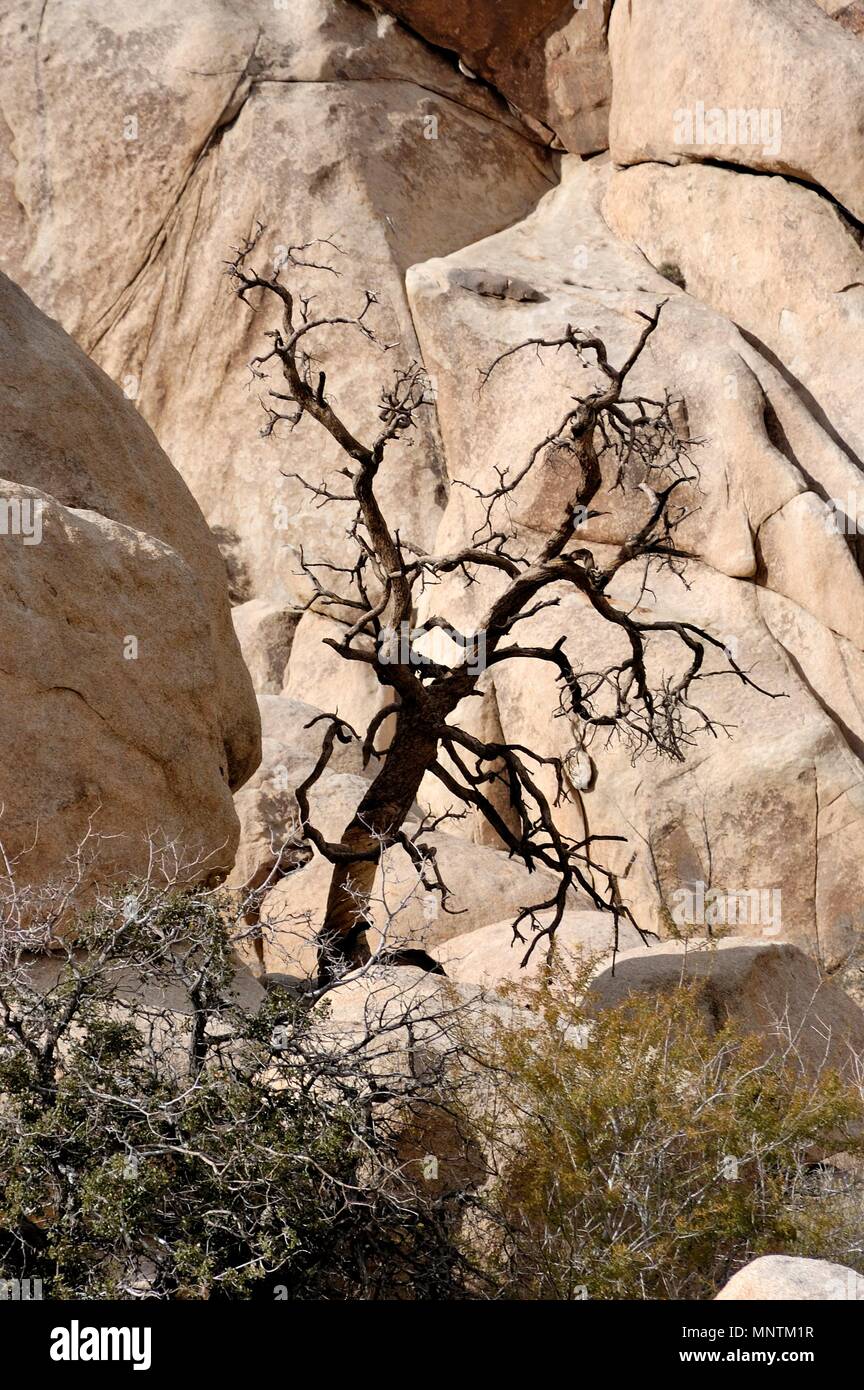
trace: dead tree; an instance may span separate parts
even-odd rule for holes
[[[623,914],[614,876],[593,859],[597,835],[578,842],[561,832],[555,813],[567,794],[563,762],[516,743],[483,741],[460,726],[457,712],[479,687],[478,634],[454,634],[462,655],[452,665],[436,661],[417,648],[423,633],[452,626],[437,614],[418,624],[417,602],[426,584],[456,570],[470,578],[489,567],[506,577],[506,586],[488,609],[481,626],[487,668],[506,661],[540,661],[553,665],[560,690],[560,712],[576,716],[588,733],[599,730],[629,739],[635,754],[648,749],[680,761],[697,734],[719,728],[694,699],[708,647],[723,653],[727,672],[746,685],[756,685],[724,648],[724,642],[690,622],[644,620],[612,602],[607,591],[616,572],[634,560],[678,566],[688,557],[675,546],[679,488],[698,481],[689,446],[674,422],[673,401],[628,394],[628,378],[660,320],[663,304],[639,318],[632,350],[620,367],[611,364],[604,341],[568,324],[559,337],[533,339],[510,349],[481,373],[480,387],[504,360],[525,350],[566,352],[599,369],[601,385],[572,401],[564,416],[517,470],[499,470],[493,489],[473,488],[485,518],[468,544],[448,555],[428,555],[398,533],[381,508],[375,484],[389,445],[412,431],[432,399],[427,375],[419,364],[397,370],[381,397],[377,438],[360,440],[336,409],[314,355],[315,336],[338,327],[386,350],[372,326],[376,298],[369,290],[357,311],[317,315],[297,280],[305,268],[339,274],[330,261],[342,253],[330,239],[289,248],[273,275],[260,275],[249,264],[263,229],[260,225],[227,265],[237,295],[251,307],[271,298],[281,306],[281,324],[267,335],[272,345],[249,364],[256,380],[266,379],[271,366],[281,373],[280,389],[267,389],[265,436],[284,422],[292,431],[308,417],[335,439],[345,458],[338,489],[293,475],[322,502],[351,502],[355,507],[348,533],[357,561],[342,567],[300,560],[315,589],[309,605],[353,614],[340,639],[325,639],[345,660],[365,662],[395,698],[376,714],[364,735],[364,757],[380,766],[338,843],[326,840],[310,819],[309,792],[328,764],[336,741],[358,735],[337,715],[321,715],[326,727],[317,764],[296,792],[303,834],[333,868],[319,948],[321,978],[368,960],[369,904],[381,856],[389,846],[402,845],[425,887],[449,898],[432,850],[404,828],[426,774],[435,776],[459,804],[483,815],[511,854],[532,870],[544,866],[557,876],[555,895],[522,908],[514,923],[514,936],[527,945],[524,959],[559,926],[571,889],[579,889],[618,923]],[[558,601],[545,592],[563,583],[584,596],[597,615],[626,636],[627,656],[597,671],[574,670],[565,648],[566,632],[550,646],[523,645],[513,634],[518,623]],[[567,461],[573,489],[554,532],[534,554],[522,554],[512,530],[496,523],[501,505],[551,449]],[[600,487],[603,454],[615,461],[615,486],[623,491],[650,476],[650,515],[604,567],[577,534]],[[686,662],[680,674],[651,683],[647,658],[649,643],[662,632],[679,642]],[[512,815],[505,820],[488,795],[493,783],[505,786]],[[348,580],[348,595],[326,585],[317,572],[329,568]],[[393,735],[384,752],[375,747],[376,734],[392,716]],[[552,769],[558,793],[550,799],[541,786],[543,766]]]

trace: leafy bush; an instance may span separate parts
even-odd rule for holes
[[[747,1259],[766,1252],[820,1255],[861,1261],[861,1206],[826,1193],[816,1178],[815,1155],[861,1151],[862,1102],[859,1090],[827,1072],[809,1083],[791,1054],[766,1056],[762,1040],[728,1026],[716,1033],[700,1005],[697,986],[653,996],[636,996],[616,1008],[591,1014],[583,1005],[586,975],[565,973],[515,993],[528,1008],[517,1026],[498,1025],[491,1059],[501,1079],[486,1123],[487,1143],[497,1162],[474,1241],[501,1296],[523,1299],[708,1299]]]
[[[156,892],[138,885],[101,904],[76,924],[50,958],[23,950],[21,932],[6,932],[0,963],[0,1270],[4,1278],[42,1277],[49,1298],[256,1297],[320,1298],[451,1297],[460,1290],[460,1259],[450,1236],[450,1197],[423,1189],[399,1155],[400,1107],[422,1104],[422,1095],[393,1095],[367,1045],[335,1051],[320,1029],[328,1005],[282,990],[238,994],[228,917],[209,893]]]
[[[342,986],[260,989],[236,967],[232,915],[218,895],[138,885],[100,902],[39,955],[40,931],[17,916],[0,931],[0,1272],[4,1278],[40,1278],[52,1298],[261,1298],[540,1299],[603,1298],[708,1298],[748,1258],[767,1251],[823,1255],[847,1263],[862,1263],[861,1206],[855,1190],[832,1169],[827,1187],[814,1158],[842,1149],[853,1159],[862,1150],[860,1091],[827,1072],[809,1083],[791,1054],[766,1058],[760,1039],[711,1027],[695,987],[632,1001],[594,1016],[582,1005],[588,973],[559,971],[548,980],[514,990],[515,1010],[470,1006],[442,982],[410,1013],[417,972],[371,970],[387,1009],[369,1009],[352,1033],[328,1025],[329,1001]]]

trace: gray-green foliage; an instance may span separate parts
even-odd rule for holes
[[[395,1105],[364,1048],[335,1052],[320,1039],[320,1019],[327,1006],[278,990],[245,1005],[237,993],[228,919],[218,900],[205,893],[156,892],[135,884],[76,921],[51,959],[22,952],[20,933],[6,931],[0,965],[0,1270],[4,1277],[42,1277],[48,1297],[254,1297],[280,1284],[291,1298],[449,1297],[458,1288],[458,1260],[450,1240],[448,1201],[428,1194],[399,1160]]]

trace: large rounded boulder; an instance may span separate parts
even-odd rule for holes
[[[4,755],[0,772],[0,838],[8,863],[20,864],[15,876],[35,883],[60,874],[85,840],[99,845],[101,874],[115,877],[145,869],[149,843],[175,843],[182,859],[199,861],[196,877],[223,873],[232,863],[239,832],[231,793],[250,776],[260,759],[260,723],[251,684],[231,624],[224,563],[196,502],[132,404],[55,323],[43,315],[12,281],[0,275],[0,633]]]

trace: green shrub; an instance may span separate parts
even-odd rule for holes
[[[582,1005],[586,977],[562,972],[550,982],[517,990],[516,999],[529,1007],[516,1026],[498,1025],[490,1059],[501,1078],[485,1129],[497,1166],[474,1240],[501,1295],[521,1299],[710,1299],[736,1268],[760,1252],[815,1254],[861,1260],[861,1232],[852,1203],[827,1196],[814,1179],[812,1158],[842,1150],[861,1152],[861,1093],[830,1073],[809,1084],[790,1060],[764,1054],[762,1039],[740,1034],[732,1025],[713,1032],[694,986],[655,996],[637,996],[617,1007],[591,1015]]]
[[[266,1297],[309,1298],[450,1297],[459,1291],[459,1257],[450,1235],[450,1198],[421,1190],[399,1156],[398,1111],[368,1051],[358,1045],[339,1054],[321,1038],[320,1021],[328,1006],[277,989],[245,1006],[236,993],[228,917],[210,894],[155,893],[137,886],[100,905],[67,936],[54,959],[31,957],[8,932],[0,959],[0,1270],[5,1278],[40,1277],[51,1299]]]
[[[761,1039],[711,1027],[694,988],[633,1000],[592,1016],[583,1005],[587,974],[564,972],[513,992],[518,1009],[461,1013],[458,993],[429,997],[412,1045],[416,1071],[406,1061],[398,984],[386,1025],[348,1036],[326,1028],[328,1001],[286,988],[238,993],[230,913],[209,893],[157,892],[140,885],[99,904],[68,933],[51,958],[29,954],[16,930],[0,935],[0,1270],[4,1278],[40,1278],[50,1298],[264,1298],[537,1299],[609,1298],[708,1298],[749,1257],[768,1252],[813,1254],[861,1265],[861,1203],[849,1184],[827,1188],[813,1159],[842,1149],[853,1158],[861,1149],[861,1095],[828,1072],[811,1084],[783,1057],[765,1057]],[[441,1161],[433,1181],[423,1170],[430,1155]],[[381,1043],[396,1048],[382,1068]]]
[[[677,264],[670,262],[663,262],[658,267],[658,273],[681,288],[686,290],[686,283],[684,275],[680,268]]]

